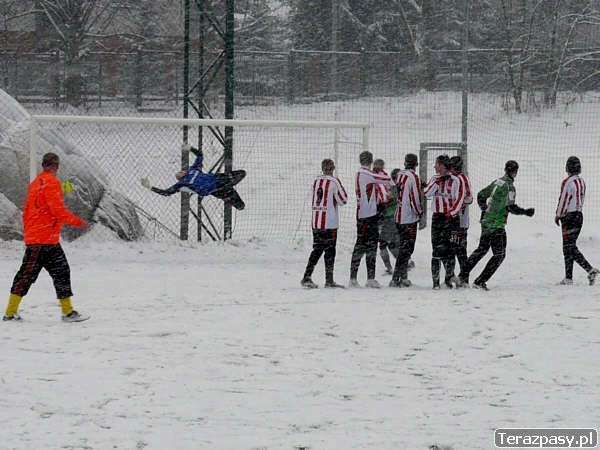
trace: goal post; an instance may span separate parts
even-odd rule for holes
[[[243,211],[233,211],[233,238],[300,240],[310,231],[310,200],[307,196],[315,176],[320,173],[320,161],[325,158],[335,159],[338,175],[350,182],[358,153],[369,148],[369,125],[361,122],[221,119],[193,119],[137,117],[36,115],[31,118],[29,155],[30,177],[37,176],[41,154],[51,148],[54,134],[60,136],[69,148],[63,150],[67,156],[59,174],[60,179],[73,176],[66,167],[76,158],[90,171],[97,171],[110,187],[120,192],[135,204],[145,218],[155,219],[181,238],[197,232],[199,241],[204,236],[218,239],[223,237],[225,210],[223,202],[210,196],[202,198],[194,212],[196,202],[180,202],[180,195],[165,197],[158,196],[140,185],[140,178],[148,178],[152,185],[163,188],[175,183],[174,173],[185,168],[181,147],[184,127],[210,128],[213,133],[204,133],[203,146],[205,172],[222,168],[223,148],[215,137],[223,127],[233,127],[233,169],[245,169],[248,175],[236,188],[247,205]],[[189,144],[198,147],[193,133],[188,133]],[[197,220],[182,220],[188,214]]]
[[[467,145],[464,143],[437,143],[427,142],[420,144],[419,159],[419,176],[422,182],[426,183],[432,174],[432,164],[439,155],[446,154],[450,156],[459,155],[463,161],[463,171],[468,172],[468,160]],[[423,197],[423,212],[419,224],[421,230],[427,226],[427,203]]]

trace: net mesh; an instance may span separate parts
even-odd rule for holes
[[[237,239],[272,239],[282,241],[302,241],[310,237],[310,200],[312,181],[320,172],[320,161],[325,158],[336,158],[339,175],[347,180],[352,179],[352,155],[357,155],[363,147],[363,128],[291,127],[234,126],[234,147],[233,170],[244,169],[248,175],[235,187],[247,206],[243,211],[233,210],[233,237]],[[181,148],[183,132],[182,125],[163,125],[148,123],[103,123],[73,122],[57,119],[39,123],[39,134],[43,137],[48,132],[58,134],[74,147],[74,151],[82,154],[81,163],[84,171],[101,173],[110,189],[121,193],[134,204],[146,227],[146,235],[156,239],[179,234],[181,221],[181,194],[163,197],[142,186],[140,179],[147,178],[151,185],[162,188],[168,187],[176,182],[174,174],[184,166]],[[203,197],[199,211],[197,196],[190,196],[192,212],[201,217],[207,228],[199,228],[194,216],[190,217],[189,236],[204,239],[221,238],[223,233],[223,202],[211,196]],[[219,141],[224,127],[213,127],[215,134],[203,126],[204,171],[221,172],[223,148]],[[85,189],[78,180],[68,173],[58,174],[74,185],[75,191]],[[198,148],[198,138],[190,132],[189,143]],[[184,152],[183,156],[190,165],[196,156]],[[351,213],[348,209],[346,221],[350,219]]]

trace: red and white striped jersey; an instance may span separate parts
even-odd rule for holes
[[[463,187],[464,193],[464,198],[463,205],[459,213],[460,223],[460,228],[468,228],[470,220],[469,217],[469,205],[472,204],[473,200],[472,192],[469,178],[465,173],[461,173],[456,175]]]
[[[418,221],[423,211],[421,200],[422,193],[420,181],[419,177],[415,171],[411,169],[406,169],[399,172],[395,181],[398,193],[398,201],[395,216],[395,221],[400,224],[410,224]]]
[[[391,186],[394,184],[388,175],[381,174],[377,174],[367,167],[361,167],[356,175],[355,184],[357,203],[357,218],[360,219],[372,217],[377,214],[377,201],[376,186],[379,184]]]
[[[556,213],[556,217],[561,217],[570,212],[582,211],[586,192],[586,185],[584,181],[578,174],[572,175],[563,180],[557,208]]]
[[[390,194],[391,185],[377,184],[376,187],[377,205],[384,205],[389,203],[394,200]],[[389,176],[387,172],[383,168],[381,170],[375,173],[387,176]]]
[[[432,209],[433,213],[442,213],[457,217],[464,203],[465,194],[465,190],[458,178],[453,175],[444,176],[434,175],[430,180],[424,190],[425,197],[432,200]]]
[[[338,205],[346,205],[348,197],[344,187],[339,179],[330,175],[321,175],[316,178],[313,184],[312,203],[312,229],[337,229],[339,225]]]

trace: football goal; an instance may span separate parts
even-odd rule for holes
[[[321,160],[328,157],[336,161],[336,173],[351,191],[359,153],[369,147],[369,126],[361,122],[200,119],[38,115],[32,117],[30,135],[30,177],[37,175],[42,152],[60,150],[65,162],[58,175],[61,181],[69,181],[73,186],[73,195],[80,195],[86,189],[76,171],[87,171],[95,174],[112,190],[121,194],[135,205],[150,238],[167,235],[202,239],[223,239],[224,202],[209,195],[199,201],[195,195],[180,194],[164,197],[151,192],[139,182],[146,177],[151,185],[164,188],[176,183],[174,173],[188,167],[195,157],[181,148],[186,127],[189,144],[198,148],[200,132],[206,173],[223,171],[223,131],[225,127],[233,127],[233,169],[244,169],[248,175],[236,188],[247,206],[243,211],[232,210],[231,237],[235,239],[273,239],[287,241],[298,241],[310,238],[310,193],[314,177],[320,173]],[[354,210],[353,206],[343,209],[343,219],[352,222]],[[163,232],[156,234],[157,225]]]

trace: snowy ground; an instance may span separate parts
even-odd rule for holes
[[[416,286],[408,289],[302,290],[298,284],[310,249],[256,241],[201,245],[173,243],[125,243],[112,240],[98,230],[73,243],[63,244],[72,265],[75,308],[91,313],[93,319],[79,324],[63,324],[48,276],[44,272],[22,304],[23,323],[1,323],[2,361],[0,408],[0,447],[4,449],[233,449],[237,450],[280,449],[425,449],[434,444],[458,449],[493,449],[493,429],[499,427],[596,427],[600,422],[599,395],[600,375],[598,325],[600,314],[600,286],[588,287],[584,272],[576,268],[574,287],[555,286],[563,276],[558,228],[514,215],[508,225],[509,246],[507,260],[490,282],[491,292],[430,290],[428,231],[419,235],[415,257],[417,268],[409,274]],[[23,251],[21,242],[0,242],[0,290],[7,295]],[[582,251],[599,266],[600,233],[587,225],[580,240]],[[351,251],[345,245],[338,252],[336,279],[347,283]],[[469,249],[476,245],[480,226],[472,226]],[[322,284],[323,271],[320,265],[314,279]]]

